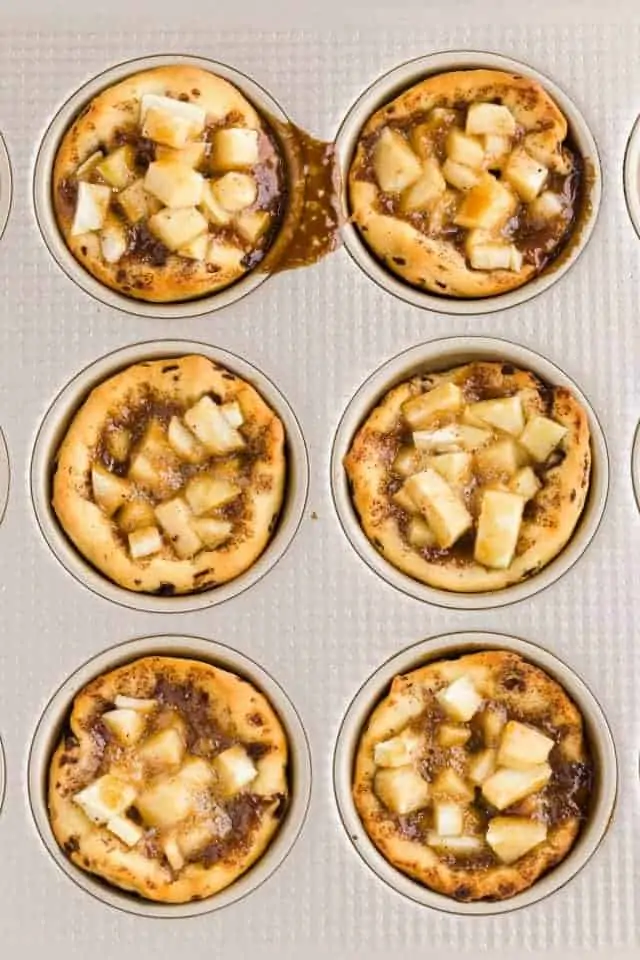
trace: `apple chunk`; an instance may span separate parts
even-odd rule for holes
[[[513,440],[506,438],[479,451],[476,459],[479,472],[485,479],[490,476],[505,476],[512,477],[516,472],[520,464],[520,452],[516,444]]]
[[[405,211],[425,210],[446,191],[446,183],[437,160],[429,159],[424,163],[423,172],[417,180],[402,193],[401,207]]]
[[[476,135],[495,135],[511,137],[516,133],[516,120],[509,108],[503,105],[488,103],[472,103],[469,108],[466,120],[466,133]]]
[[[101,465],[93,465],[91,475],[93,495],[99,507],[109,516],[113,515],[131,496],[132,488],[130,481],[115,475]]]
[[[409,478],[405,483],[405,488],[433,531],[440,546],[446,549],[451,546],[472,527],[473,519],[463,503],[445,480],[434,469],[428,469]]]
[[[384,767],[400,767],[410,764],[416,750],[422,741],[419,735],[409,729],[405,729],[398,735],[388,740],[377,743],[374,748],[374,760],[377,766]]]
[[[501,811],[545,787],[551,776],[551,768],[546,762],[524,770],[517,770],[505,768],[499,769],[482,784],[482,792],[488,802]]]
[[[76,206],[71,232],[71,236],[75,237],[91,231],[100,230],[105,222],[113,190],[108,186],[79,181]]]
[[[162,550],[163,542],[160,533],[155,525],[149,525],[132,530],[128,535],[128,539],[130,552],[133,559],[139,559],[156,554]]]
[[[494,852],[503,863],[512,864],[547,839],[547,825],[541,822],[519,817],[496,817],[490,821],[486,836],[487,842]]]
[[[521,434],[525,426],[525,422],[521,398],[518,394],[513,396],[497,399],[481,401],[470,405],[469,412],[476,418],[515,437]]]
[[[259,135],[257,130],[238,127],[230,127],[215,131],[212,140],[212,164],[216,170],[231,170],[251,167],[259,162]]]
[[[138,711],[126,708],[122,708],[105,712],[102,716],[102,720],[113,734],[125,745],[131,745],[137,742],[140,738],[144,729],[145,723],[144,716]]]
[[[406,401],[402,404],[402,415],[412,430],[419,430],[425,426],[434,415],[442,413],[453,412],[460,410],[463,404],[463,392],[457,385],[448,382],[435,387],[427,392]]]
[[[111,186],[119,190],[125,188],[135,176],[133,151],[130,145],[124,145],[109,154],[96,165],[96,172]]]
[[[111,774],[105,774],[73,796],[73,801],[82,808],[89,819],[97,823],[103,823],[118,815],[123,814],[136,798],[136,789],[126,781]]]
[[[169,423],[167,435],[168,442],[176,454],[182,459],[190,463],[197,464],[202,462],[207,459],[207,452],[194,435],[182,422],[177,416],[173,416]]]
[[[528,466],[520,469],[512,479],[509,486],[512,491],[523,498],[527,501],[533,498],[538,492],[541,489],[542,485],[532,468]]]
[[[486,490],[483,495],[474,550],[474,559],[484,566],[497,569],[505,569],[509,567],[514,555],[518,540],[525,502],[523,498],[514,493],[498,490]]]
[[[164,208],[150,217],[148,223],[150,231],[171,251],[175,251],[189,243],[202,233],[207,230],[207,221],[194,206],[175,209]]]
[[[510,184],[524,202],[532,202],[540,192],[548,176],[548,171],[546,167],[539,163],[524,150],[513,150],[503,170],[503,176]]]
[[[116,816],[107,821],[107,829],[129,847],[134,847],[142,837],[144,833],[144,829],[125,816]]]
[[[242,745],[238,744],[225,750],[214,759],[213,765],[227,795],[234,795],[250,784],[258,776],[258,771],[250,756]]]
[[[145,765],[153,772],[165,771],[179,766],[184,756],[185,748],[183,739],[179,731],[174,727],[169,727],[149,737],[140,749],[139,754]]]
[[[373,153],[373,166],[376,177],[381,190],[388,193],[393,192],[401,192],[418,180],[422,173],[423,169],[419,159],[413,151],[404,136],[398,132],[386,127],[382,131],[376,143]]]
[[[435,546],[437,545],[437,541],[433,532],[427,523],[420,516],[413,516],[410,521],[407,532],[407,537],[410,544],[414,547],[419,550]]]
[[[184,417],[186,424],[209,452],[213,454],[222,455],[235,451],[244,447],[245,443],[239,431],[232,427],[218,405],[209,396],[203,396],[196,404],[187,411]]]
[[[179,208],[196,206],[201,201],[204,181],[202,175],[189,166],[169,159],[150,162],[144,181],[144,186],[147,191],[155,196],[168,207]]]
[[[470,476],[472,457],[470,453],[464,452],[457,452],[439,454],[429,458],[428,465],[434,469],[449,483],[453,486],[460,486],[467,482]]]
[[[204,517],[202,518],[194,518],[192,524],[193,528],[204,544],[209,549],[214,549],[222,545],[231,537],[233,530],[232,522]]]
[[[471,782],[476,785],[480,785],[494,773],[496,765],[496,753],[495,749],[487,748],[474,755],[470,761],[468,769],[468,777]]]
[[[456,225],[468,228],[477,228],[489,230],[493,230],[502,226],[514,212],[516,205],[516,199],[511,190],[487,172],[482,176],[477,185],[473,187],[465,194],[454,220]]]
[[[484,844],[481,838],[469,836],[441,836],[435,832],[429,832],[427,836],[427,844],[443,854],[463,857],[479,853],[483,850]]]
[[[468,191],[477,185],[480,179],[480,175],[479,171],[460,163],[457,163],[448,157],[443,166],[442,171],[446,182],[456,189],[462,191]]]
[[[193,557],[202,548],[202,542],[191,526],[192,514],[186,502],[180,496],[156,506],[155,511],[157,519],[179,557],[184,559]]]
[[[218,479],[203,473],[192,478],[188,483],[185,493],[186,499],[193,513],[197,516],[201,516],[216,508],[223,506],[237,498],[242,491],[238,485],[224,479]]]
[[[554,746],[554,740],[546,736],[535,728],[517,721],[509,721],[504,729],[498,753],[498,765],[516,769],[525,769],[545,762]]]
[[[131,223],[136,223],[151,216],[159,211],[162,205],[160,201],[145,190],[143,177],[134,181],[117,195],[117,203]]]
[[[434,804],[434,822],[436,833],[442,837],[449,837],[460,836],[463,831],[464,810],[460,805],[449,802],[442,802]]]
[[[568,432],[567,428],[553,420],[542,416],[536,416],[529,420],[520,438],[520,442],[537,462],[545,461],[562,440]]]
[[[212,184],[212,193],[223,209],[229,212],[237,212],[245,209],[250,206],[256,201],[258,194],[258,186],[256,180],[248,174],[237,172],[229,172]]]
[[[451,724],[441,724],[438,729],[437,738],[439,745],[445,748],[461,746],[467,742],[471,736],[471,731],[468,727]]]
[[[197,137],[203,132],[206,120],[206,111],[199,105],[165,96],[149,93],[141,96],[140,115],[143,136],[162,144],[176,148],[183,148],[188,141]]]
[[[413,436],[414,445],[419,449],[429,453],[441,452],[445,453],[463,450],[474,451],[492,439],[492,433],[488,430],[465,424],[451,424],[432,430],[426,430],[414,431]]]
[[[446,149],[447,155],[453,162],[473,168],[478,168],[482,166],[484,158],[484,149],[480,140],[473,136],[470,136],[457,128],[453,128],[449,133],[446,140]]]
[[[411,765],[378,770],[375,777],[374,784],[375,793],[383,804],[394,813],[401,815],[408,814],[426,806],[429,798],[429,785]]]
[[[469,676],[463,675],[455,680],[437,694],[436,699],[448,716],[457,721],[466,722],[472,718],[481,706],[483,700]]]

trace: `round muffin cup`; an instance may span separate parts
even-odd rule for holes
[[[8,221],[12,203],[12,191],[13,191],[11,166],[7,149],[4,139],[0,136],[0,239],[3,234]]]
[[[175,919],[193,917],[214,911],[243,899],[271,876],[289,854],[301,831],[306,818],[312,781],[310,750],[302,722],[295,708],[282,688],[267,672],[247,657],[220,643],[198,638],[177,636],[154,636],[125,642],[104,652],[87,662],[72,674],[55,693],[47,705],[35,731],[28,760],[28,788],[30,805],[37,829],[47,850],[55,862],[77,886],[109,906],[139,916]],[[287,735],[290,753],[289,765],[290,803],[284,821],[263,855],[251,868],[228,887],[209,898],[182,904],[165,904],[149,901],[111,885],[97,876],[83,871],[67,858],[57,843],[49,822],[47,800],[49,764],[76,695],[95,678],[139,658],[164,655],[198,660],[235,673],[250,682],[266,696],[278,715]]]
[[[505,606],[531,596],[549,586],[569,570],[584,552],[598,529],[606,505],[609,483],[609,462],[607,446],[601,425],[587,398],[569,376],[551,362],[529,349],[502,339],[470,336],[440,339],[416,346],[396,356],[374,372],[356,392],[340,421],[333,445],[331,464],[331,480],[334,503],[345,534],[356,551],[369,567],[392,586],[416,599],[444,607],[462,609],[484,609]],[[448,592],[417,581],[395,567],[377,551],[364,532],[351,497],[343,461],[360,426],[382,397],[393,387],[419,373],[447,370],[474,360],[506,362],[534,373],[550,384],[569,388],[588,414],[591,437],[592,463],[590,488],[582,515],[569,542],[553,560],[532,577],[501,590],[477,593]]]
[[[35,165],[33,188],[33,196],[36,218],[46,246],[65,274],[87,293],[103,303],[129,314],[158,318],[188,318],[210,313],[237,301],[259,287],[270,276],[267,271],[256,267],[227,288],[200,298],[172,303],[153,303],[128,297],[104,285],[77,261],[67,246],[57,224],[52,199],[51,180],[56,155],[63,137],[79,113],[103,90],[141,71],[163,66],[188,65],[208,70],[235,85],[262,116],[280,145],[286,170],[289,150],[287,143],[278,134],[277,127],[269,125],[270,117],[282,124],[288,124],[288,118],[278,103],[256,81],[228,65],[204,58],[181,55],[157,55],[124,62],[103,72],[73,93],[57,113],[48,128],[41,143]]]
[[[309,469],[305,440],[293,410],[273,382],[251,364],[236,355],[202,343],[183,340],[145,342],[118,350],[91,364],[75,376],[56,397],[46,414],[37,435],[31,461],[31,494],[38,524],[46,541],[56,557],[69,573],[95,593],[111,601],[134,609],[165,613],[192,611],[209,608],[238,595],[262,578],[282,557],[293,540],[302,518],[308,493]],[[65,533],[56,516],[51,503],[52,476],[56,453],[74,416],[92,389],[121,370],[145,360],[172,358],[190,354],[200,354],[219,364],[252,384],[283,422],[286,440],[287,478],[283,504],[276,528],[264,551],[251,567],[234,579],[201,593],[163,597],[130,591],[111,581],[84,558]]]
[[[461,632],[428,639],[411,646],[384,663],[362,686],[349,706],[339,732],[334,757],[334,788],[340,816],[348,836],[364,861],[382,881],[399,893],[415,902],[444,912],[465,915],[488,915],[506,913],[534,904],[560,889],[582,869],[598,848],[612,820],[617,794],[617,758],[613,739],[602,709],[589,688],[566,664],[550,653],[527,641],[498,634],[479,632]],[[526,890],[505,901],[459,902],[418,883],[390,864],[377,849],[365,831],[352,797],[352,776],[361,732],[375,706],[387,693],[393,678],[437,660],[453,659],[459,656],[486,650],[504,650],[516,653],[543,670],[563,687],[582,713],[587,741],[598,773],[589,818],[565,859]]]
[[[442,314],[480,315],[506,309],[530,300],[550,287],[568,271],[588,243],[595,225],[601,200],[602,186],[601,166],[596,143],[584,117],[574,102],[549,78],[522,62],[490,52],[474,51],[447,51],[421,57],[402,64],[376,80],[351,107],[338,132],[336,146],[341,173],[342,204],[345,214],[342,235],[346,249],[355,262],[378,286],[407,303]],[[570,137],[587,165],[588,189],[572,236],[563,250],[539,275],[515,290],[485,298],[461,299],[436,295],[411,286],[385,268],[364,242],[355,226],[349,218],[348,177],[360,133],[370,116],[401,93],[431,75],[478,68],[501,70],[530,78],[540,83],[552,97],[567,119]]]

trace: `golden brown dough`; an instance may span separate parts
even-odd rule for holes
[[[353,500],[366,536],[389,562],[418,581],[445,590],[469,593],[503,589],[537,573],[561,552],[577,525],[588,494],[591,462],[588,416],[568,389],[545,384],[531,373],[501,362],[474,362],[448,371],[418,376],[391,389],[359,428],[344,463],[351,486]],[[453,543],[434,537],[429,509],[404,495],[406,483],[413,490],[413,475],[435,470],[463,510],[467,525],[461,523]],[[522,494],[521,519],[511,549],[501,558],[487,558],[477,549],[480,519],[487,491],[492,491],[488,500],[505,509],[518,508],[517,496]],[[443,392],[453,388],[454,406],[436,405],[411,427],[402,406]],[[539,426],[539,417],[553,434],[541,459],[524,446],[522,427]],[[494,424],[484,420],[487,400],[508,400],[505,424],[509,431],[500,428],[493,408]],[[435,430],[452,428],[471,434],[430,445]],[[418,442],[428,449],[417,449],[414,441],[417,432]],[[434,501],[442,495],[439,488]]]
[[[110,579],[129,590],[169,595],[200,591],[233,579],[253,565],[268,544],[282,506],[286,477],[285,437],[281,421],[250,384],[201,355],[137,363],[95,387],[75,416],[59,449],[53,484],[53,506],[60,523],[81,554]],[[230,425],[227,414],[242,418],[237,428]]]
[[[492,296],[515,289],[534,277],[561,249],[571,231],[580,202],[581,160],[567,145],[567,120],[545,90],[534,80],[500,71],[479,69],[440,74],[426,78],[374,113],[362,129],[349,175],[349,198],[354,222],[363,240],[385,266],[410,284],[443,296],[472,298]]]
[[[359,741],[354,773],[353,796],[367,833],[386,859],[395,867],[435,891],[462,901],[507,899],[524,890],[568,855],[587,815],[593,772],[579,711],[562,688],[543,671],[514,654],[502,651],[489,651],[431,663],[393,680],[389,694],[374,708]],[[549,752],[546,761],[537,760],[536,768],[548,765],[546,784],[500,810],[483,795],[485,789],[494,797],[489,781],[493,771],[509,769],[501,764],[501,745],[514,722],[517,728],[526,727]],[[451,717],[437,696],[461,678],[470,684],[478,699],[476,709],[466,722]],[[445,848],[436,834],[440,806],[452,805],[461,829],[460,851]],[[485,840],[492,820],[511,831],[508,840],[501,838],[500,857]],[[407,766],[384,765],[397,758],[387,747],[399,735],[408,746]],[[414,807],[408,814],[397,813],[388,803]],[[397,793],[388,793],[399,770],[403,773]],[[491,753],[484,771],[479,773],[478,758]],[[412,804],[405,800],[410,784],[416,798]],[[524,762],[517,773],[534,770]],[[518,843],[525,852],[513,859]],[[425,790],[422,799],[414,791]]]
[[[284,199],[282,162],[275,138],[256,110],[231,83],[203,69],[185,65],[159,67],[139,73],[104,90],[83,110],[63,137],[55,161],[52,185],[54,206],[59,227],[73,255],[97,280],[130,297],[159,303],[187,300],[221,290],[256,266],[264,256],[280,220]],[[80,191],[88,194],[86,216],[78,219]],[[179,116],[185,105],[195,111],[195,116]],[[106,197],[107,213],[94,210]]]
[[[168,903],[180,903],[211,896],[231,884],[262,855],[279,828],[288,797],[286,734],[267,699],[247,681],[203,662],[163,657],[146,657],[95,679],[75,697],[66,733],[52,757],[49,782],[49,812],[52,828],[60,846],[75,864],[110,883],[148,899]],[[95,807],[96,801],[119,811],[125,789],[128,806],[109,821]],[[98,781],[100,800],[86,794],[82,792]],[[227,759],[241,757],[241,764],[233,768]],[[118,697],[135,698],[119,708]],[[123,739],[121,730],[129,730],[129,740]]]

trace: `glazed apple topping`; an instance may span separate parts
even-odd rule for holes
[[[412,225],[431,238],[453,243],[472,270],[520,272],[526,262],[540,269],[567,235],[575,214],[579,173],[577,162],[570,150],[557,143],[546,130],[525,130],[505,104],[478,102],[452,109],[437,106],[390,126],[382,126],[368,152],[369,159],[361,176],[375,180],[380,192],[380,205],[385,212],[410,221]]]
[[[436,855],[452,862],[465,861],[513,864],[546,840],[554,818],[547,815],[546,792],[552,782],[564,783],[553,752],[556,743],[553,730],[510,716],[506,705],[483,695],[482,683],[473,673],[462,673],[436,690],[423,690],[423,713],[399,718],[392,737],[373,743],[373,788],[386,816],[395,818],[401,832],[431,848]]]
[[[130,256],[145,259],[160,267],[170,255],[203,264],[210,271],[247,268],[257,262],[265,249],[281,208],[281,162],[274,140],[262,125],[258,130],[243,126],[235,115],[213,121],[198,103],[156,94],[144,94],[140,101],[137,125],[115,132],[110,143],[81,161],[72,178],[64,180],[59,187],[66,197],[75,196],[71,237],[81,237],[88,234],[96,235],[103,260],[113,265]]]
[[[223,846],[241,842],[259,814],[263,800],[269,802],[260,785],[261,758],[269,748],[234,741],[199,717],[199,731],[173,703],[158,699],[116,696],[113,704],[93,719],[106,733],[105,753],[100,766],[101,773],[73,795],[73,800],[89,820],[106,830],[113,840],[166,860],[174,875],[189,863],[207,858],[207,849],[216,846],[216,858],[223,853]],[[193,699],[193,692],[178,690],[178,695]],[[195,742],[197,753],[191,752]]]
[[[243,412],[239,401],[221,403],[206,394],[184,411],[170,409],[158,401],[156,415],[145,408],[140,419],[132,410],[132,424],[110,423],[104,431],[91,470],[91,496],[98,508],[110,518],[126,543],[132,560],[143,562],[156,558],[191,559],[202,551],[223,548],[237,532],[251,479],[252,455]]]
[[[393,509],[398,514],[400,526],[411,548],[435,559],[460,544],[472,549],[473,560],[488,569],[507,569],[516,554],[526,506],[542,492],[551,457],[560,455],[568,428],[549,417],[535,413],[519,394],[467,403],[463,388],[449,381],[410,397],[402,406],[400,427],[404,438],[392,464],[389,488]]]

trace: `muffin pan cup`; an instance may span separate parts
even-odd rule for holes
[[[401,93],[429,76],[453,71],[483,68],[499,70],[531,78],[541,84],[553,98],[568,121],[569,135],[585,163],[585,191],[573,234],[559,254],[539,275],[515,290],[489,297],[464,299],[437,295],[412,286],[386,268],[369,248],[353,223],[347,218],[343,227],[343,239],[350,256],[372,281],[388,293],[412,305],[440,313],[476,316],[514,307],[542,293],[563,277],[577,259],[589,241],[597,218],[602,192],[602,178],[598,149],[586,119],[572,99],[554,81],[527,64],[493,52],[452,50],[416,58],[393,68],[371,84],[352,106],[340,128],[336,142],[342,177],[342,200],[345,211],[349,212],[348,175],[360,133],[370,116]]]
[[[469,610],[504,606],[529,597],[551,585],[561,577],[579,560],[597,531],[605,509],[609,483],[609,460],[605,437],[595,411],[576,383],[563,371],[549,360],[524,347],[508,341],[485,337],[457,337],[433,341],[411,348],[390,360],[372,374],[358,390],[344,412],[334,440],[331,464],[331,478],[334,501],[344,531],[354,549],[370,568],[395,588],[419,600],[445,607]],[[542,380],[554,386],[564,386],[570,389],[587,413],[591,432],[592,467],[590,487],[582,515],[570,540],[556,558],[531,577],[501,590],[476,593],[460,593],[438,589],[415,580],[392,565],[370,542],[361,526],[349,489],[343,462],[359,427],[380,399],[394,386],[420,373],[446,370],[473,360],[506,362],[539,375]]]
[[[82,889],[109,906],[144,917],[182,919],[208,913],[240,900],[255,890],[275,872],[293,847],[305,822],[311,787],[311,759],[305,731],[294,706],[278,683],[255,662],[226,646],[212,641],[192,637],[158,636],[130,641],[108,650],[79,667],[56,691],[47,705],[35,732],[28,760],[28,786],[31,809],[38,832],[48,852],[59,867]],[[73,864],[57,844],[48,819],[47,804],[48,767],[76,695],[95,678],[136,659],[155,655],[200,660],[237,674],[250,682],[266,696],[276,711],[287,735],[290,749],[289,762],[290,802],[280,828],[259,860],[232,884],[212,897],[183,904],[164,904],[146,900],[109,884]]]
[[[309,471],[305,441],[293,410],[275,385],[262,373],[245,359],[202,343],[179,340],[169,340],[137,344],[114,352],[87,367],[65,386],[52,403],[38,431],[31,461],[31,493],[38,524],[44,538],[59,561],[77,580],[104,598],[135,609],[172,613],[208,608],[236,596],[264,577],[285,553],[294,537],[303,514],[307,495]],[[272,537],[264,551],[252,566],[232,580],[204,592],[169,597],[138,593],[119,586],[86,561],[65,533],[55,514],[51,502],[51,487],[56,452],[74,415],[92,389],[119,371],[140,361],[183,356],[200,353],[251,383],[282,420],[286,437],[287,479],[282,509]]]
[[[570,667],[548,652],[526,641],[497,634],[463,632],[429,639],[409,647],[386,662],[367,679],[348,708],[339,733],[334,760],[334,784],[337,802],[343,824],[356,850],[379,878],[399,893],[420,904],[447,912],[474,916],[505,913],[536,903],[563,887],[588,863],[602,841],[613,816],[617,792],[617,761],[613,739],[601,707],[589,689]],[[484,650],[504,650],[514,652],[543,670],[562,686],[581,711],[596,773],[594,792],[588,819],[573,846],[563,861],[521,893],[502,901],[457,902],[418,883],[391,865],[377,849],[366,833],[353,801],[351,787],[354,762],[360,734],[372,710],[385,695],[393,678],[436,660],[452,659],[458,656]]]

